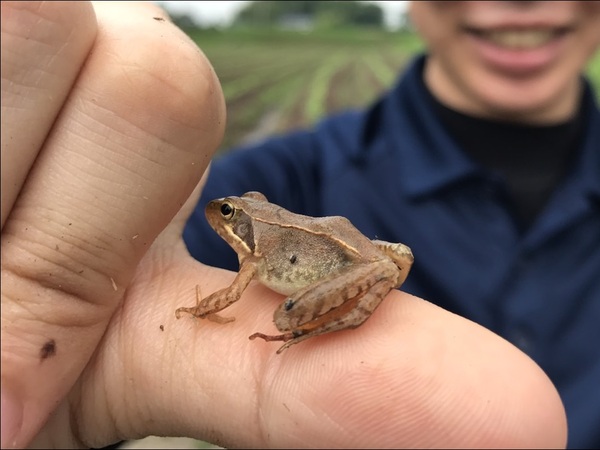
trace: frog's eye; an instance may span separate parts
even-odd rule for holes
[[[223,203],[221,206],[220,211],[222,215],[225,219],[231,219],[233,216],[234,212],[234,208],[228,203]]]

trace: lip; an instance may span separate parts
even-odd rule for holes
[[[478,29],[473,27],[462,27],[465,33],[469,43],[483,63],[494,70],[513,76],[523,76],[532,75],[555,63],[562,53],[569,35],[573,29],[569,27],[512,27],[506,26],[499,28]],[[509,48],[495,43],[486,37],[491,33],[506,30],[536,30],[552,32],[552,36],[548,41],[532,48]]]

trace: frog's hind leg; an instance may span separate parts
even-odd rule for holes
[[[367,291],[363,291],[353,298],[344,303],[339,307],[334,309],[312,321],[306,323],[288,333],[276,336],[268,336],[257,333],[251,338],[260,337],[268,341],[277,340],[288,341],[276,351],[279,354],[291,346],[312,337],[331,332],[356,328],[361,325],[366,321],[379,305],[388,292],[392,290],[394,286],[393,280],[383,279],[378,281]]]
[[[401,243],[394,243],[378,240],[372,240],[373,244],[377,246],[380,250],[394,261],[400,271],[400,276],[398,280],[398,284],[394,287],[400,287],[407,277],[414,260],[413,253],[409,247]]]
[[[294,334],[292,333],[285,333],[278,335],[268,335],[258,332],[257,332],[248,337],[250,338],[248,339],[253,340],[257,338],[260,338],[267,342],[276,341],[288,341],[294,338]]]

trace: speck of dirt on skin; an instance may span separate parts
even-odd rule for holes
[[[54,356],[56,353],[56,342],[54,339],[50,339],[41,347],[40,352],[40,360],[43,361],[48,358]]]
[[[164,331],[164,325],[161,324],[159,327],[161,331]]]
[[[162,22],[163,21],[165,21],[165,19],[160,17],[153,17],[154,20]]]

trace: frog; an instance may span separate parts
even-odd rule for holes
[[[295,213],[267,200],[266,196],[255,190],[239,196],[231,196],[209,201],[205,208],[205,215],[209,224],[229,245],[238,254],[239,270],[231,285],[201,299],[199,287],[196,285],[196,305],[191,307],[180,307],[176,309],[177,320],[183,313],[223,324],[236,319],[217,314],[239,300],[250,282],[255,279],[265,286],[286,297],[274,312],[273,321],[280,334],[270,335],[257,332],[248,337],[252,340],[258,338],[268,341],[281,341],[285,343],[275,352],[279,354],[292,345],[322,334],[359,327],[368,319],[391,290],[400,287],[406,279],[414,261],[413,253],[407,245],[368,238],[343,216],[313,217]]]

